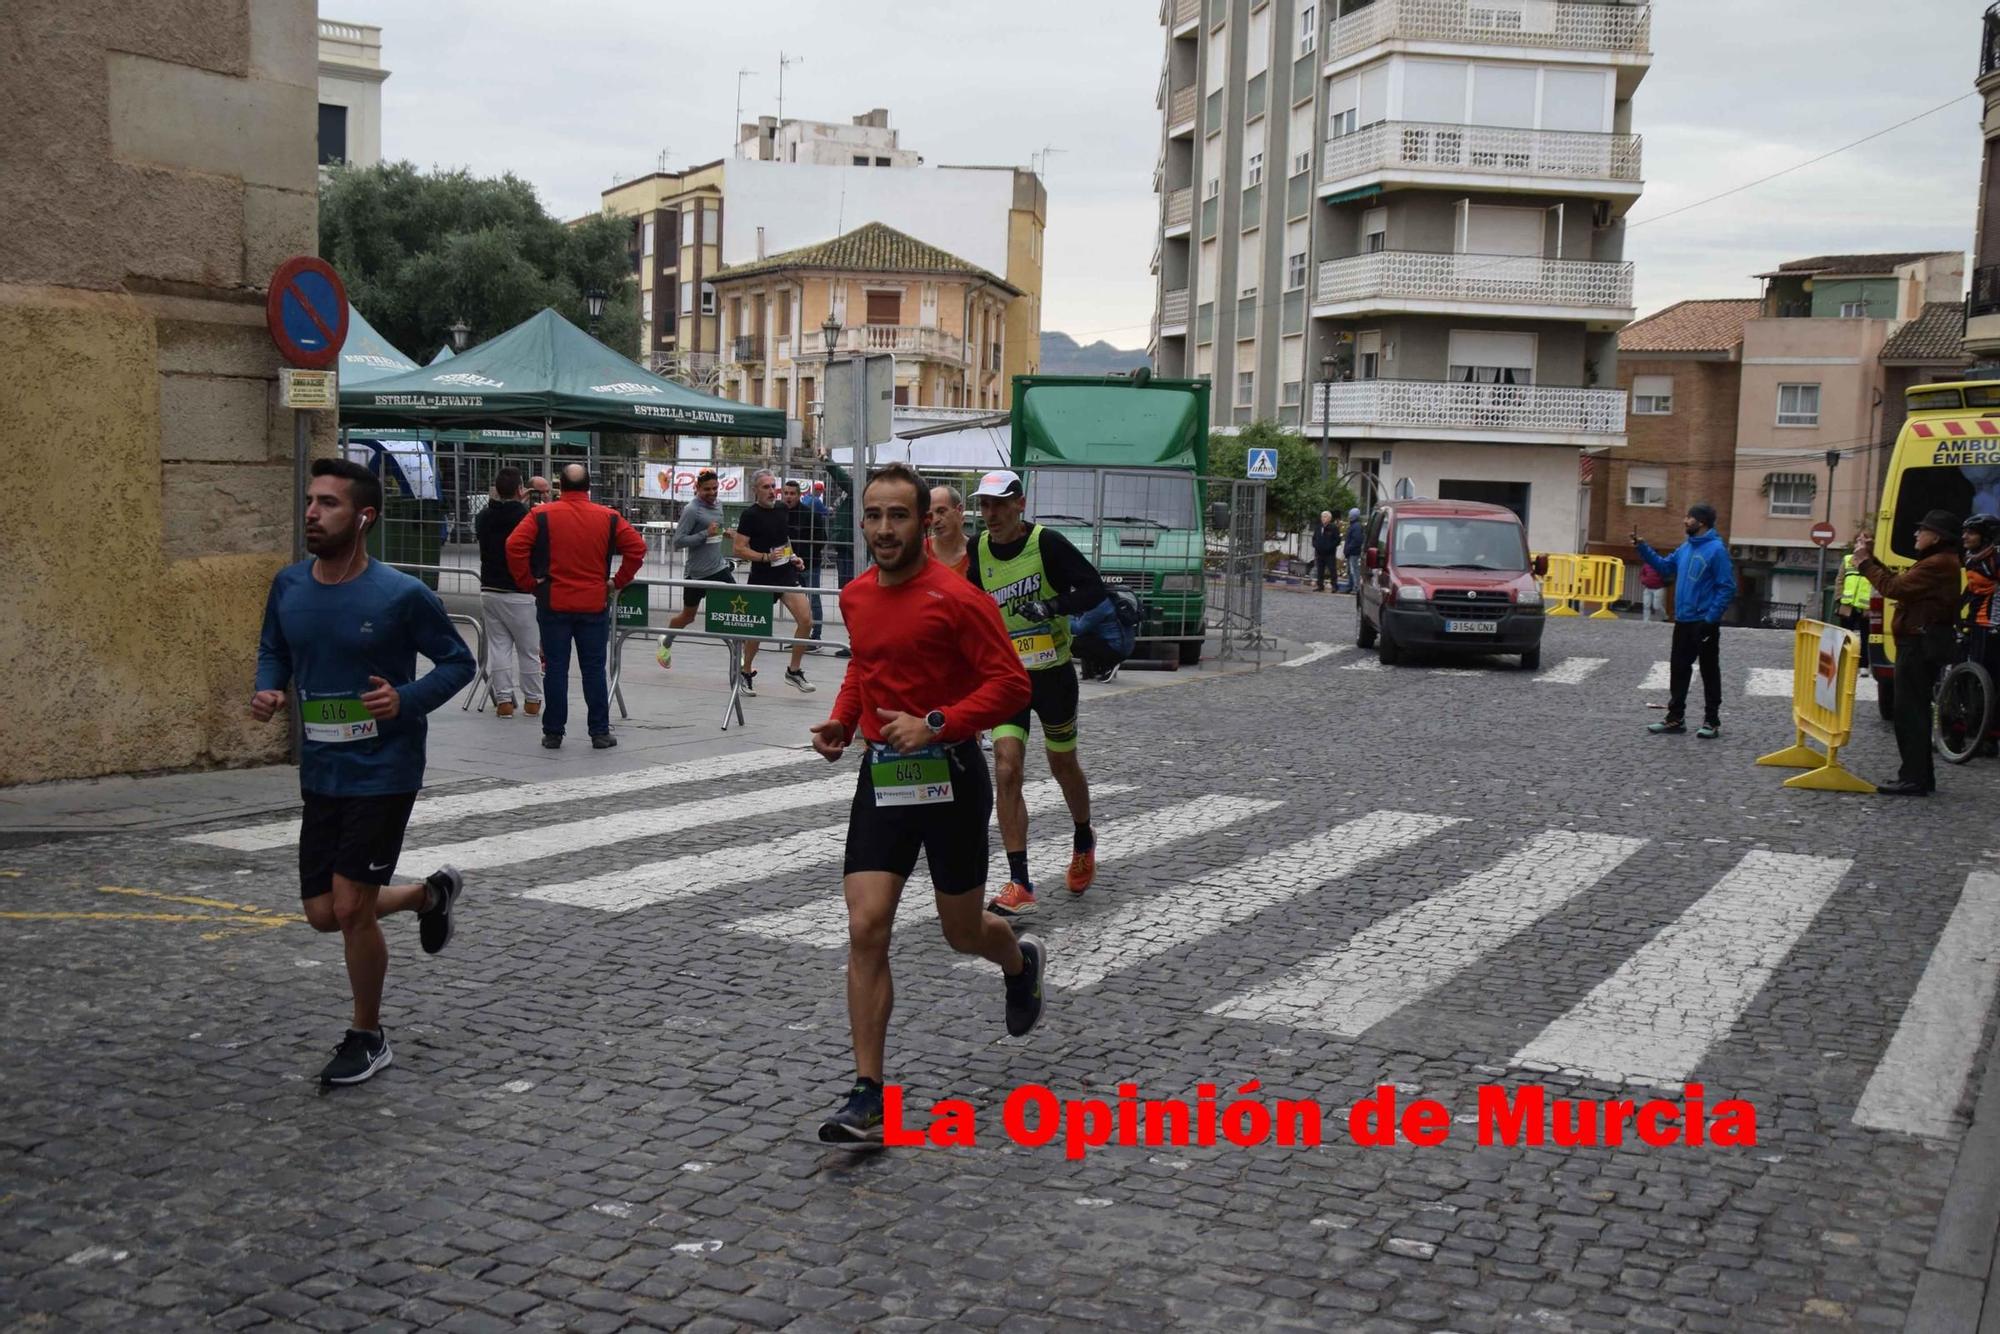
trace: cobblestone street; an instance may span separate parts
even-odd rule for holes
[[[1006,1039],[997,971],[943,945],[922,876],[904,896],[888,1069],[914,1109],[954,1096],[976,1107],[978,1146],[845,1155],[811,1141],[850,1079],[839,858],[854,768],[734,734],[721,753],[594,771],[588,750],[550,771],[529,725],[443,709],[433,737],[514,727],[518,765],[437,790],[417,806],[400,869],[466,868],[468,889],[452,948],[427,958],[408,918],[394,919],[385,1019],[398,1059],[370,1084],[322,1094],[313,1079],[347,1012],[339,943],[299,919],[291,814],[13,843],[0,858],[0,968],[8,978],[0,1052],[0,1314],[16,1329],[1000,1328],[1531,1330],[1902,1328],[1934,1242],[1986,1065],[2000,872],[2000,766],[1942,766],[1939,797],[1918,803],[1787,791],[1754,757],[1789,743],[1790,634],[1726,630],[1722,738],[1655,737],[1669,630],[1629,621],[1551,623],[1539,674],[1501,658],[1387,667],[1354,646],[1352,598],[1271,592],[1266,617],[1286,646],[1257,672],[1084,688],[1082,758],[1095,786],[1102,869],[1087,896],[1060,891],[1069,829],[1038,752],[1028,764],[1042,935],[1051,948],[1050,1013],[1027,1040]],[[1001,1132],[1002,1101],[1022,1083],[1069,1097],[1236,1095],[1252,1079],[1257,1100],[1313,1099],[1328,1111],[1320,1147],[1026,1148]],[[1481,1085],[1599,1098],[1678,1097],[1687,1082],[1756,1107],[1755,1147],[1478,1145],[1472,1121]],[[1358,1147],[1345,1109],[1383,1084],[1455,1114],[1442,1146]],[[821,695],[756,700],[766,743],[825,716],[839,663],[816,658]],[[1848,762],[1874,779],[1893,773],[1894,742],[1866,700]]]

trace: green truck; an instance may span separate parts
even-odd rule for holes
[[[1127,377],[1015,376],[1010,417],[1012,466],[1026,478],[1028,517],[1062,534],[1091,560],[1108,584],[1137,595],[1144,610],[1139,653],[1163,644],[1187,666],[1200,661],[1205,619],[1204,526],[1210,386],[1208,380],[1155,379],[1142,369]]]

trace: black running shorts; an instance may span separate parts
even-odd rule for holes
[[[683,590],[683,605],[685,609],[694,610],[700,607],[706,594],[715,590],[686,586]],[[701,581],[735,584],[736,582],[730,569],[726,568],[716,573],[700,576]]]
[[[330,892],[335,874],[362,885],[388,885],[401,851],[406,829],[417,796],[415,792],[388,795],[334,796],[304,791],[304,813],[299,845],[301,898],[310,899]]]
[[[870,766],[864,744],[862,771],[851,807],[843,873],[884,872],[907,878],[914,869],[919,851],[924,853],[936,892],[953,895],[980,890],[988,879],[989,823],[993,805],[992,781],[978,744],[969,742],[948,747],[954,800],[947,803],[891,807],[876,806]]]
[[[1080,688],[1074,660],[1058,666],[1030,671],[1031,697],[1029,705],[1008,721],[993,729],[994,738],[1014,738],[1026,743],[1031,717],[1040,718],[1045,748],[1055,753],[1073,751],[1077,749]]]

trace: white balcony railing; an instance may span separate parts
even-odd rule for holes
[[[1198,88],[1191,84],[1184,87],[1173,90],[1170,96],[1170,108],[1167,122],[1170,128],[1193,123],[1196,118],[1198,107]]]
[[[1521,385],[1470,384],[1405,380],[1371,380],[1316,386],[1311,425],[1387,427],[1402,431],[1444,431],[1617,435],[1625,432],[1625,393],[1617,390]]]
[[[1163,296],[1159,322],[1162,328],[1185,328],[1188,320],[1189,294],[1187,289],[1167,290]]]
[[[1571,307],[1594,309],[1630,309],[1633,304],[1633,265],[1629,262],[1562,260],[1480,254],[1448,254],[1384,251],[1324,262],[1318,266],[1315,306],[1374,301],[1440,301]]]
[[[1184,187],[1168,193],[1165,204],[1164,227],[1191,226],[1193,203],[1192,187]]]
[[[1568,0],[1378,0],[1333,21],[1328,34],[1328,59],[1338,60],[1388,40],[1402,39],[1569,50],[1643,53],[1650,49],[1650,4],[1572,2]]]
[[[965,342],[961,337],[930,326],[868,324],[843,328],[835,354],[865,352],[889,352],[908,357],[920,357],[961,362],[967,359]],[[816,332],[801,344],[800,357],[810,360],[822,359],[826,355],[821,337]]]
[[[1634,135],[1504,128],[1440,123],[1387,121],[1326,141],[1322,182],[1336,182],[1376,172],[1409,169],[1461,173],[1640,182],[1641,140]]]

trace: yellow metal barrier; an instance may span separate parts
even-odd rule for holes
[[[1569,603],[1580,598],[1583,590],[1581,562],[1583,558],[1571,553],[1551,553],[1547,555],[1548,569],[1540,581],[1545,607],[1545,615],[1551,617],[1576,617],[1579,613]]]
[[[1575,558],[1580,562],[1580,583],[1579,602],[1598,604],[1598,609],[1591,614],[1591,619],[1618,619],[1609,606],[1622,595],[1624,563],[1616,557],[1587,555]]]
[[[1838,761],[1838,750],[1848,742],[1852,729],[1856,682],[1861,656],[1859,638],[1849,630],[1817,621],[1800,620],[1795,629],[1793,703],[1796,738],[1793,746],[1757,759],[1757,765],[1809,770],[1785,780],[1785,787],[1822,791],[1874,793],[1875,786],[1848,771]],[[1824,755],[1806,743],[1814,739],[1825,747]]]

